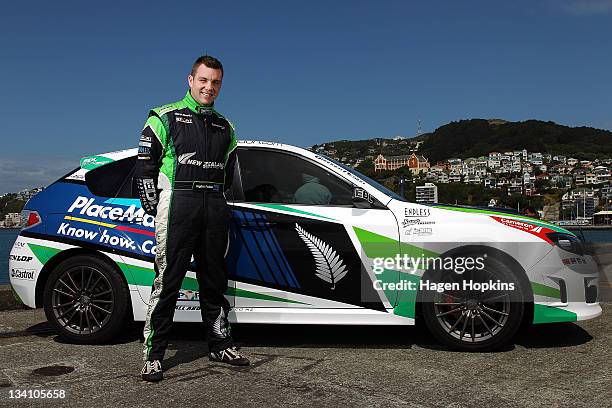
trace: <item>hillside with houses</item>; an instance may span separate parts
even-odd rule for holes
[[[415,138],[398,137],[387,139],[331,142],[313,146],[312,150],[339,160],[376,179],[398,192],[403,192],[407,198],[415,198],[413,190],[417,186],[429,183],[442,191],[440,197],[451,203],[462,204],[519,207],[527,205],[537,207],[543,217],[551,220],[568,219],[592,220],[600,212],[604,221],[610,219],[609,211],[612,206],[612,188],[610,184],[612,168],[612,132],[586,128],[572,128],[539,121],[528,121],[517,124],[500,120],[474,120],[451,124],[459,132],[457,136],[449,134],[449,124],[435,131]],[[512,131],[504,130],[504,135],[522,129],[532,138],[524,147],[524,136],[501,143],[493,142],[500,127],[512,126]],[[491,132],[477,139],[465,136],[470,123],[482,134],[484,121]],[[439,157],[441,151],[449,151],[450,157]],[[514,147],[507,150],[495,150],[501,145]],[[432,149],[433,141],[446,147]],[[467,156],[466,151],[482,153],[477,156]],[[541,146],[541,150],[529,150],[527,146]],[[551,135],[556,142],[548,146]],[[430,154],[438,159],[432,162]],[[557,149],[570,154],[553,151]],[[458,138],[464,145],[457,144]],[[560,141],[568,142],[559,146]],[[571,136],[571,141],[564,138]]]

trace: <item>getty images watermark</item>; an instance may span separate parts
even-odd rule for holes
[[[379,290],[404,291],[413,291],[417,290],[436,291],[440,293],[447,291],[476,291],[480,292],[495,291],[515,291],[515,284],[511,282],[504,282],[498,279],[494,280],[490,279],[484,280],[465,279],[465,273],[471,271],[481,271],[485,269],[486,254],[478,257],[466,256],[440,257],[427,257],[422,254],[417,258],[404,254],[396,254],[396,257],[379,257],[373,258],[372,271],[378,278],[373,281],[374,289]],[[461,277],[458,281],[451,278],[452,282],[437,282],[426,279],[417,281],[410,279],[403,278],[393,281],[386,281],[380,278],[387,271],[402,272],[415,276],[419,270],[424,271],[433,270],[445,273],[453,273]]]

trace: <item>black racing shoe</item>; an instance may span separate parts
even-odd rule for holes
[[[209,360],[212,361],[227,363],[227,364],[239,366],[246,366],[250,364],[250,361],[245,357],[240,354],[235,346],[232,346],[220,351],[214,352],[209,352]]]
[[[163,373],[161,364],[161,360],[155,360],[151,361],[145,361],[144,367],[141,372],[142,378],[143,380],[151,382],[157,382],[163,380]]]

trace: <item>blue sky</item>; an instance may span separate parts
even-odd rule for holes
[[[186,76],[195,57],[207,52],[223,61],[226,74],[217,107],[236,124],[239,138],[274,140],[302,146],[338,139],[357,139],[414,135],[419,119],[425,132],[454,120],[495,117],[510,120],[543,119],[567,125],[612,129],[612,0],[461,1],[313,1],[283,1],[112,2],[96,3],[76,1],[54,2],[11,2],[4,5],[0,19],[0,118],[2,122],[0,158],[0,193],[47,184],[75,166],[81,156],[135,146],[149,108],[180,99],[187,89]]]

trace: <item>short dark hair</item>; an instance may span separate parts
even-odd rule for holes
[[[223,67],[220,61],[214,57],[208,55],[204,55],[197,58],[192,67],[191,76],[194,76],[199,66],[203,64],[208,68],[217,69],[221,70],[223,77]]]

